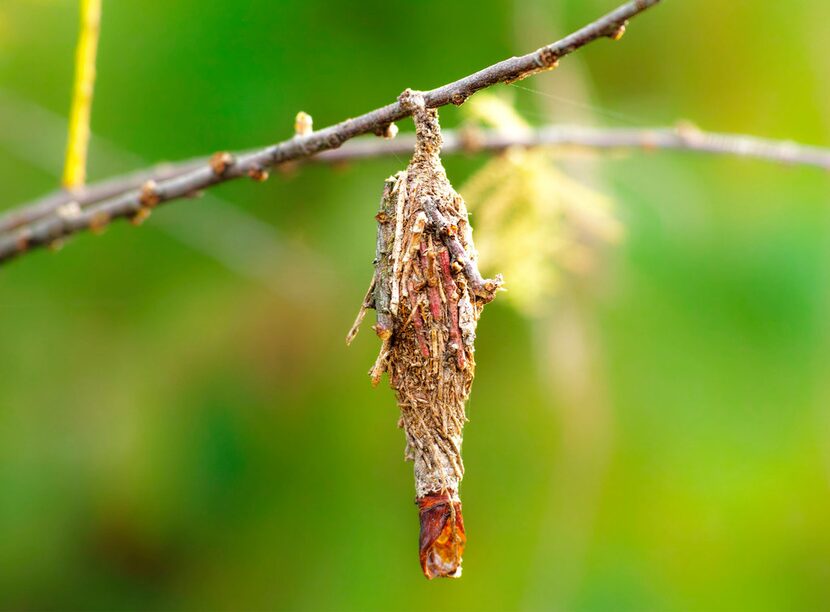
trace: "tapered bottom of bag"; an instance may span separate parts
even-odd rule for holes
[[[466,540],[464,528],[461,503],[455,491],[449,490],[445,492],[430,493],[415,500],[419,508],[420,524],[420,537],[419,548],[421,568],[426,578],[444,577],[459,578],[462,572],[462,556]]]

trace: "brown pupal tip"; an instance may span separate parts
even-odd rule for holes
[[[218,176],[223,175],[234,162],[233,156],[229,152],[223,151],[212,154],[209,160],[209,164],[213,173]]]
[[[249,169],[247,175],[253,180],[257,182],[262,182],[266,181],[269,177],[268,171],[264,168],[256,166]]]
[[[461,505],[460,501],[454,501],[454,491],[431,493],[417,499],[415,503],[419,506],[420,527],[419,550],[420,563],[424,574],[430,580],[436,577],[449,577],[456,578],[461,576],[462,556],[466,542]]]
[[[143,184],[140,191],[139,202],[142,207],[151,208],[155,207],[160,201],[160,197],[157,191],[157,185],[154,180],[149,180]]]
[[[296,114],[294,128],[296,136],[305,136],[311,134],[313,130],[313,118],[307,112],[301,111]]]

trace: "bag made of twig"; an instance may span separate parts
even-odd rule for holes
[[[426,577],[458,577],[461,573],[461,557],[466,540],[458,490],[464,471],[461,450],[466,401],[470,392],[475,370],[474,345],[477,321],[485,304],[492,300],[503,282],[500,276],[490,280],[482,278],[476,263],[477,258],[465,203],[451,186],[439,157],[442,140],[436,110],[425,108],[423,97],[407,89],[399,100],[412,109],[416,128],[416,148],[407,168],[386,180],[380,209],[376,217],[378,228],[374,277],[347,341],[352,341],[368,307],[376,310],[377,322],[374,328],[383,344],[370,374],[374,385],[386,371],[401,411],[400,425],[406,433],[406,459],[414,462],[417,500],[420,516],[420,564]]]

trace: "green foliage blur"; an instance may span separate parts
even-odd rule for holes
[[[384,179],[407,163],[395,158],[279,173],[263,185],[243,180],[214,189],[206,198],[160,208],[140,230],[119,222],[100,235],[73,238],[60,253],[38,252],[0,268],[0,609],[465,610],[815,610],[830,607],[830,187],[827,172],[731,158],[636,152],[624,155],[564,157],[563,167],[615,201],[626,235],[622,243],[602,250],[590,274],[565,273],[546,312],[531,317],[499,299],[482,316],[465,448],[464,512],[469,541],[461,580],[427,582],[419,572],[413,482],[391,390],[371,387],[366,374],[379,347],[368,326],[347,351],[344,339],[371,275],[376,209]],[[89,175],[93,180],[155,162],[265,144],[291,136],[295,112],[305,110],[321,127],[389,102],[405,87],[430,88],[560,37],[616,6],[615,0],[323,1],[104,0]],[[823,0],[667,2],[633,21],[621,42],[600,41],[563,60],[559,69],[499,90],[530,123],[577,122],[611,126],[664,125],[685,118],[704,128],[830,145],[830,4]],[[7,208],[56,188],[61,169],[79,15],[72,0],[1,0],[0,10],[0,207]],[[481,156],[446,158],[451,179],[459,185],[488,160]],[[441,111],[445,127],[464,122],[464,108]]]

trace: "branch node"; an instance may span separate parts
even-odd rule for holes
[[[69,221],[73,220],[81,216],[82,212],[80,205],[75,201],[71,201],[61,206],[56,210],[56,214],[64,220]]]
[[[418,110],[422,110],[427,106],[422,92],[407,88],[398,96],[398,101],[401,106],[407,113],[412,114]]]
[[[679,138],[685,142],[691,144],[696,144],[703,141],[703,135],[700,129],[692,122],[687,120],[683,120],[676,123],[675,130]]]
[[[607,36],[613,41],[617,41],[621,39],[625,33],[628,22],[629,21],[625,20],[614,28],[610,30]]]
[[[559,63],[559,55],[549,47],[543,47],[539,53],[538,60],[539,68],[549,70],[558,67]]]
[[[295,136],[309,136],[313,131],[313,117],[304,111],[299,111],[295,117],[294,128]]]
[[[450,101],[453,105],[457,106],[461,106],[468,98],[470,94],[462,93],[454,93],[451,97]]]
[[[326,137],[326,142],[327,148],[333,149],[337,149],[341,146],[345,139],[343,135],[335,132],[334,132]]]
[[[149,180],[142,185],[139,196],[139,203],[142,208],[154,208],[161,200],[158,191],[158,187],[155,181]]]
[[[269,174],[268,170],[261,166],[252,166],[247,173],[248,177],[257,182],[264,182],[269,178]]]
[[[531,76],[557,68],[559,64],[560,55],[550,46],[539,48],[532,56],[534,66],[533,67],[516,72],[504,81],[507,86]]]
[[[391,140],[395,138],[399,131],[397,125],[393,122],[383,125],[382,125],[373,133],[377,136],[387,140]]]
[[[235,159],[231,153],[224,151],[217,152],[212,155],[209,160],[209,164],[213,173],[218,177],[224,175],[229,168],[235,163]]]

